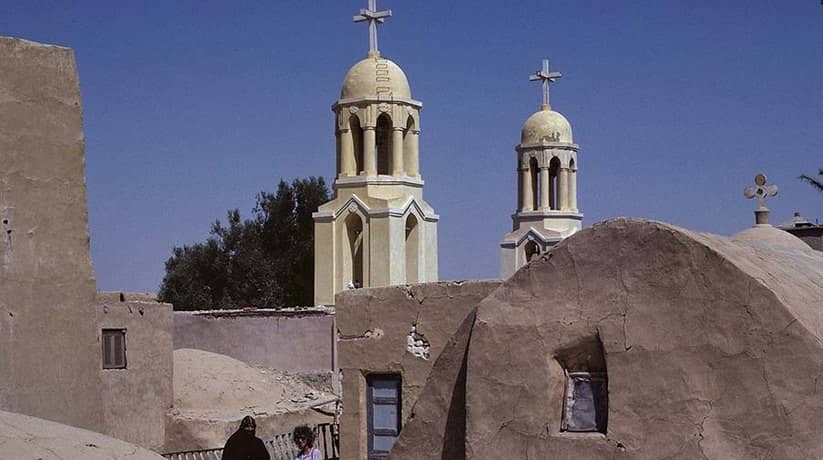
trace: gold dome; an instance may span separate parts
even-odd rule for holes
[[[341,99],[348,99],[366,97],[377,97],[379,88],[379,95],[400,98],[411,99],[411,92],[407,78],[402,69],[390,60],[377,56],[364,59],[352,66],[345,76],[341,92]]]
[[[544,109],[535,113],[528,118],[523,127],[521,133],[521,144],[535,144],[543,141],[552,142],[573,143],[572,130],[569,122],[562,114],[548,109]]]

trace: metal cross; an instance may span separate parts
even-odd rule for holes
[[[353,22],[359,22],[368,21],[369,31],[369,56],[379,55],[377,36],[377,24],[383,24],[386,18],[392,15],[391,10],[377,11],[376,0],[368,0],[368,9],[360,9],[359,15],[353,17]]]
[[[778,187],[775,185],[765,185],[767,180],[766,175],[760,173],[755,176],[755,187],[749,186],[744,189],[744,196],[749,199],[757,198],[759,203],[759,210],[766,210],[765,202],[766,198],[776,196],[778,193]]]
[[[529,77],[529,81],[534,81],[541,80],[543,88],[543,103],[542,107],[545,109],[550,109],[549,98],[549,84],[553,83],[562,77],[562,74],[558,72],[550,72],[549,67],[549,63],[547,59],[544,58],[542,68]]]

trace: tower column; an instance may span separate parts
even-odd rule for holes
[[[355,170],[355,162],[353,144],[351,129],[343,129],[339,131],[340,159],[340,168],[341,166],[340,176],[355,176],[357,172]]]
[[[405,173],[410,177],[419,178],[419,130],[410,130],[405,134],[408,138],[408,149],[405,149],[403,153],[405,165]]]
[[[559,172],[558,179],[558,209],[565,211],[569,209],[568,200],[568,177],[569,169],[561,167]]]
[[[392,167],[391,174],[396,177],[402,176],[404,171],[403,157],[404,153],[403,148],[403,127],[393,127],[391,150],[392,158]]]
[[[577,211],[577,204],[576,193],[577,189],[576,180],[576,169],[569,169],[568,193],[569,197],[568,202],[570,210]]]
[[[549,194],[550,183],[549,176],[549,170],[547,166],[540,167],[540,209],[544,211],[550,209]]]
[[[375,126],[367,126],[363,128],[363,155],[364,169],[366,176],[376,176],[376,162],[375,151],[376,139]]]
[[[529,211],[533,210],[534,206],[532,194],[531,174],[529,168],[527,167],[525,168],[521,168],[521,186],[522,207],[519,211]]]

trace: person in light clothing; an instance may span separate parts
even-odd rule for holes
[[[313,430],[304,424],[300,426],[296,427],[293,433],[293,440],[299,451],[298,455],[294,460],[325,460],[319,449],[313,446],[315,438]]]

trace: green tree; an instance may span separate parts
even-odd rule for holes
[[[811,176],[803,175],[799,176],[799,179],[807,183],[815,189],[819,191],[823,192],[823,168],[818,170],[818,174],[822,179],[818,180]]]
[[[218,220],[212,226],[210,234],[206,241],[189,246],[175,247],[172,255],[166,262],[166,273],[160,287],[159,299],[174,304],[175,310],[214,309],[246,307],[278,307],[294,305],[309,305],[313,302],[314,248],[312,213],[323,203],[329,200],[329,191],[322,177],[310,177],[305,179],[296,179],[290,184],[281,179],[275,193],[262,192],[257,195],[251,218],[243,221],[237,208],[228,212],[225,223]]]

